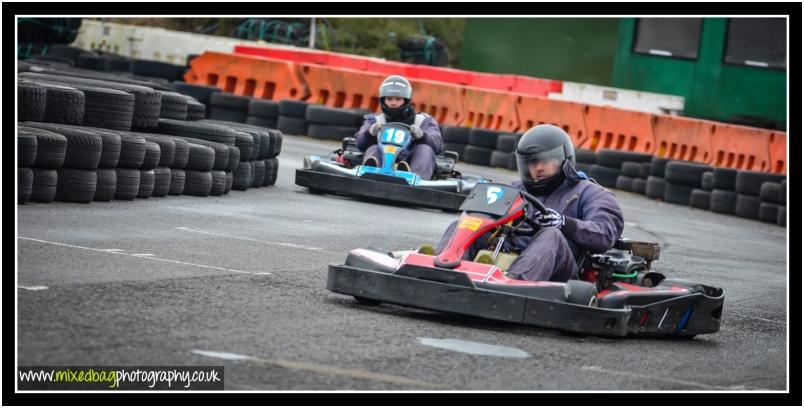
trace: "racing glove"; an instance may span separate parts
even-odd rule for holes
[[[546,212],[538,212],[536,220],[541,228],[556,227],[554,228],[562,229],[565,223],[565,216],[552,209],[548,208]]]
[[[423,130],[418,125],[414,124],[410,126],[410,133],[417,139],[421,139],[424,135]]]
[[[383,125],[383,124],[379,122],[375,122],[369,129],[368,131],[371,136],[376,137]]]

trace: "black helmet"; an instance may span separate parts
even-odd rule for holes
[[[516,154],[518,170],[524,186],[534,195],[545,195],[550,193],[564,181],[563,167],[569,160],[574,166],[575,160],[574,147],[568,134],[562,129],[553,125],[546,124],[533,127],[523,134],[517,146]],[[528,164],[532,162],[543,160],[554,160],[559,161],[558,172],[540,180],[536,180],[531,176]]]
[[[382,112],[384,113],[389,121],[401,122],[409,124],[413,124],[415,117],[415,112],[412,105],[412,86],[408,80],[399,75],[391,75],[382,82],[379,88],[379,98]],[[404,103],[401,106],[394,108],[389,107],[385,101],[385,97],[400,97],[404,99]]]

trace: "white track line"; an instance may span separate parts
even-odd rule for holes
[[[113,255],[119,255],[132,257],[140,259],[146,259],[183,265],[203,268],[235,273],[258,275],[271,275],[271,272],[252,272],[206,265],[192,263],[174,260],[158,258],[151,256],[142,256],[145,255],[152,255],[150,254],[129,254],[116,251],[112,252],[104,249],[91,248],[82,246],[54,242],[31,238],[22,237],[18,237],[18,239],[43,243],[53,245],[78,249],[88,250]]]
[[[241,237],[225,234],[196,230],[186,227],[175,227],[176,229],[188,232],[210,235],[255,242],[268,245],[272,245],[319,252],[335,254],[341,254],[337,252],[328,251],[318,247],[311,247],[290,243],[265,241],[249,238]]]
[[[740,314],[731,312],[731,313],[726,314],[726,318],[727,317],[731,315],[734,315],[746,318],[759,320],[774,323],[787,325],[787,322],[774,320],[758,317]]]
[[[46,286],[19,286],[18,288],[32,291],[46,290],[49,288]]]

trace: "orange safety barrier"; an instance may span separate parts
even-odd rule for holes
[[[773,131],[770,135],[769,149],[770,161],[771,165],[770,170],[771,172],[785,174],[786,172],[786,146],[787,134],[783,132]]]
[[[574,102],[558,100],[553,100],[536,96],[532,97],[522,96],[518,99],[517,110],[521,126],[520,131],[524,132],[534,126],[542,124],[552,124],[562,128],[569,134],[575,147],[589,149],[590,141],[586,128],[585,117],[586,105]]]
[[[514,83],[511,89],[512,92],[520,93],[529,95],[548,96],[549,93],[562,93],[563,82],[561,81],[536,78],[518,75],[514,76]]]
[[[520,123],[516,108],[518,100],[518,95],[512,93],[489,90],[470,87],[462,87],[464,122],[465,126],[482,128],[507,132],[516,132],[520,127]]]
[[[771,131],[767,130],[743,126],[725,124],[708,121],[702,121],[702,131],[710,133],[712,139],[711,152],[712,156],[710,164],[716,167],[724,167],[754,171],[771,172],[771,162],[769,151]]]
[[[313,64],[298,64],[301,68],[302,75],[310,93],[307,102],[339,108],[364,108],[375,112],[379,110],[379,103],[378,94],[380,85],[385,76],[378,74],[341,68],[335,68]]]
[[[585,117],[586,128],[591,140],[589,145],[591,150],[597,151],[601,149],[612,149],[646,153],[653,153],[656,149],[656,143],[654,139],[652,121],[652,115],[648,113],[624,110],[606,106],[596,106],[588,105]]]
[[[712,158],[710,150],[711,146],[711,134],[706,131],[703,121],[689,118],[658,114],[653,116],[653,134],[657,145],[655,155],[662,158],[709,163]]]
[[[190,68],[185,74],[184,78],[187,83],[210,85],[222,88],[225,92],[265,99],[279,100],[284,99],[305,99],[310,92],[301,80],[295,64],[288,61],[215,52],[206,52],[191,61]]]
[[[424,112],[429,114],[435,118],[439,124],[445,124],[455,126],[464,126],[464,121],[463,94],[461,88],[455,85],[432,81],[409,78],[413,88],[413,98],[412,103],[419,112]]]

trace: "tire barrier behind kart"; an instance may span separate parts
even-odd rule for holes
[[[712,185],[713,189],[724,190],[728,190],[735,191],[735,186],[737,174],[737,169],[719,168],[713,168],[713,176]]]
[[[444,142],[444,151],[453,151],[457,153],[459,161],[464,161],[465,157],[465,151],[467,144],[450,142]]]
[[[784,206],[779,206],[777,215],[777,219],[776,223],[778,226],[785,227],[786,225],[786,207]]]
[[[779,204],[769,203],[765,202],[761,202],[759,207],[758,216],[758,220],[767,223],[776,224],[778,219],[778,213],[780,206]]]
[[[648,175],[645,166],[643,166],[643,163],[631,162],[623,162],[621,168],[621,174],[628,177],[636,179],[646,179]]]
[[[117,174],[115,168],[99,168],[95,170],[97,181],[95,192],[92,201],[107,202],[111,201],[114,197],[117,185]]]
[[[735,190],[738,194],[758,196],[763,182],[780,182],[785,179],[785,175],[772,173],[748,171],[738,171],[737,174],[735,184]]]
[[[29,83],[19,82],[17,86],[18,108],[18,121],[30,121],[39,122],[43,121],[45,115],[47,92],[42,88]]]
[[[596,163],[599,165],[620,169],[624,162],[637,162],[635,163],[649,162],[654,158],[650,154],[637,153],[626,151],[606,149],[600,149],[596,155]]]
[[[280,100],[278,108],[278,116],[290,117],[304,119],[306,116],[306,111],[309,104],[305,102],[293,100]]]
[[[137,197],[140,185],[140,170],[129,168],[123,168],[119,167],[115,169],[116,173],[117,182],[114,199],[119,200],[132,200]]]
[[[740,218],[758,219],[761,200],[758,196],[739,194],[738,192],[735,210],[735,214]]]
[[[687,186],[697,188],[701,188],[701,181],[703,173],[714,170],[710,166],[698,163],[677,161],[671,161],[666,165],[665,176],[666,181],[671,184]]]
[[[515,152],[517,146],[518,140],[516,135],[512,134],[501,134],[498,136],[496,149],[501,152],[507,153],[511,153]]]
[[[762,201],[767,203],[780,204],[780,199],[782,183],[767,182],[763,182],[761,186],[759,195]]]
[[[36,136],[29,131],[19,130],[17,138],[17,144],[18,148],[17,153],[18,163],[18,167],[30,167],[36,161],[38,144]]]
[[[500,168],[509,169],[510,161],[510,153],[494,150],[491,153],[489,162],[491,167],[495,167]]]
[[[24,122],[25,127],[34,127],[63,135],[67,140],[66,154],[62,166],[77,169],[91,170],[97,168],[100,161],[102,148],[102,138],[97,134],[77,128],[69,127],[63,125],[34,122]]]
[[[30,166],[43,169],[54,169],[62,166],[66,155],[67,143],[67,139],[63,135],[37,128],[34,128],[20,125],[18,128],[18,134],[25,134],[34,136],[36,139],[36,153],[35,160]]]
[[[329,125],[324,125],[313,123],[308,123],[307,130],[307,134],[311,137],[322,140],[327,140],[340,141],[347,137],[354,137],[356,130],[354,127],[349,127]]]
[[[146,141],[146,151],[143,162],[139,169],[142,170],[151,170],[159,164],[161,156],[161,150],[158,144],[150,141]]]
[[[670,203],[684,205],[689,205],[692,191],[695,187],[681,184],[676,184],[666,181],[665,188],[664,201]]]
[[[153,170],[140,170],[140,184],[138,190],[137,197],[142,199],[151,197],[154,189],[156,180],[155,178],[155,174]]]
[[[189,152],[187,164],[184,169],[203,172],[207,172],[213,169],[216,161],[215,156],[217,152],[211,147],[187,141],[189,142]],[[228,163],[228,147],[227,149],[227,165]]]
[[[653,176],[649,176],[646,181],[646,197],[653,199],[660,199],[664,200],[665,189],[666,187],[666,182],[664,178]]]
[[[477,147],[485,148],[492,150],[496,149],[497,145],[497,141],[499,136],[499,132],[497,132],[479,128],[473,128],[469,130],[468,140],[470,145]]]
[[[457,126],[443,125],[442,137],[445,143],[469,144],[469,135],[470,129],[465,127]]]
[[[256,99],[250,99],[247,112],[248,117],[253,117],[265,119],[276,119],[279,115],[279,103],[275,101]]]
[[[280,115],[277,122],[277,129],[284,134],[295,135],[307,135],[307,122],[302,118],[292,117]]]
[[[209,195],[212,189],[213,179],[211,172],[207,171],[185,170],[185,185],[183,194],[194,196],[205,197]]]
[[[689,204],[691,207],[708,210],[710,209],[711,202],[711,198],[712,192],[701,189],[693,189],[690,195],[690,199]]]
[[[620,174],[620,169],[601,165],[591,165],[589,169],[590,173],[589,176],[595,180],[599,184],[605,187],[616,188],[616,184],[617,178]]]
[[[197,84],[193,84],[182,82],[174,82],[173,84],[175,91],[185,95],[191,96],[207,107],[210,106],[211,95],[215,93],[222,92],[222,89],[215,86]]]
[[[75,88],[71,87],[58,85],[54,83],[30,82],[36,86],[40,87],[46,91],[47,97],[45,107],[45,111],[42,122],[64,124],[81,125],[83,122],[85,107],[85,96],[83,92]]]
[[[30,199],[32,193],[33,183],[33,172],[31,168],[25,167],[18,167],[17,171],[18,181],[18,187],[17,204],[23,204],[27,203]]]
[[[650,161],[650,168],[649,175],[655,177],[664,178],[665,176],[666,166],[669,161],[670,160],[657,157],[653,157]]]
[[[144,60],[140,59],[135,59],[131,64],[130,71],[137,75],[159,78],[161,78],[172,81],[181,79],[185,72],[186,68],[181,65],[177,65],[159,61]]]
[[[159,118],[172,119],[186,121],[188,114],[188,103],[186,98],[182,95],[176,92],[160,91],[161,97],[161,101],[159,114]]]
[[[265,164],[263,160],[255,160],[250,162],[251,163],[254,174],[252,182],[251,187],[254,188],[262,187],[266,173],[266,169]]]
[[[211,170],[210,173],[212,182],[211,187],[209,193],[210,196],[223,196],[226,192],[226,175],[225,171],[217,170]]]
[[[485,166],[489,166],[492,149],[474,146],[470,144],[466,146],[465,151],[465,155],[464,160],[466,163]]]
[[[159,148],[159,159],[156,165],[150,168],[145,168],[145,162],[142,169],[152,169],[157,166],[166,167],[171,167],[176,159],[177,152],[175,139],[155,136],[147,134],[142,135],[146,142],[146,158],[144,162],[149,161],[148,143],[155,143]],[[154,156],[153,150],[149,155]],[[153,156],[149,159],[153,161]]]
[[[275,129],[268,129],[255,125],[208,120],[207,122],[218,124],[218,125],[231,128],[237,131],[247,133],[254,136],[255,150],[259,139],[260,145],[258,158],[270,158],[278,156],[281,151],[283,138],[282,132]]]
[[[170,188],[168,194],[171,195],[179,195],[183,194],[186,180],[186,173],[184,169],[171,168],[171,177]]]
[[[702,174],[701,182],[701,186],[703,190],[711,192],[713,189],[713,181],[714,175],[713,171],[707,171]]]
[[[33,178],[30,201],[37,202],[49,203],[53,201],[55,197],[58,184],[58,174],[56,169],[46,169],[32,168]]]
[[[309,123],[332,125],[336,126],[354,128],[354,132],[363,122],[363,116],[351,110],[346,109],[332,108],[326,106],[316,105],[309,105],[305,114],[305,120]]]
[[[187,100],[187,114],[186,121],[197,121],[202,120],[206,118],[206,106],[202,103],[198,101],[194,100]]]
[[[587,149],[576,149],[575,151],[576,159],[576,163],[593,164],[597,164],[597,158],[595,152]]]
[[[624,176],[622,175],[617,177],[615,185],[616,189],[625,191],[632,192],[634,188],[634,182],[635,178]]]
[[[787,199],[786,201],[787,193],[787,184],[786,179],[781,182],[780,189],[780,195],[778,201],[781,204],[787,204]]]
[[[245,161],[241,161],[238,166],[233,175],[233,180],[232,189],[236,190],[243,191],[247,190],[251,185],[253,181],[253,168],[251,162]]]
[[[633,189],[632,191],[639,194],[646,195],[647,184],[647,180],[645,179],[634,179],[633,185]]]
[[[171,169],[167,167],[160,166],[153,169],[154,177],[154,185],[151,196],[155,197],[164,197],[169,193],[171,185]]]
[[[591,166],[593,166],[592,164],[582,163],[576,163],[574,167],[577,171],[581,171],[583,172],[588,176],[590,176]],[[512,170],[516,171],[517,169],[516,159],[515,154],[512,159],[511,168]]]
[[[224,194],[228,194],[231,190],[232,185],[233,181],[233,172],[229,171],[226,171],[225,174],[226,176],[224,188]]]
[[[736,210],[737,197],[737,193],[733,191],[715,189],[711,192],[710,211],[721,214],[734,215]]]
[[[264,160],[265,168],[265,177],[262,186],[267,186],[275,184],[278,173],[278,160],[275,156],[274,158],[266,159]]]
[[[250,116],[246,119],[245,123],[271,129],[278,129],[278,118],[272,118],[268,119],[257,117]]]
[[[76,129],[88,131],[96,134],[100,136],[102,141],[101,157],[97,167],[101,168],[112,168],[117,167],[119,160],[122,147],[121,137],[119,132],[99,128],[89,127],[75,127]]]

